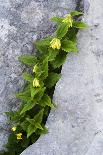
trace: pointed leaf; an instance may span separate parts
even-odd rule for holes
[[[48,78],[46,80],[46,87],[50,88],[54,86],[60,78],[62,76],[59,74],[55,73],[51,72],[53,73],[49,73]]]
[[[25,121],[23,121],[20,125],[24,131],[27,131],[28,125],[29,127],[29,123],[26,119]]]
[[[27,91],[20,93],[16,94],[16,96],[18,99],[28,102],[26,101],[31,101],[30,92],[28,89]]]
[[[63,21],[63,18],[57,17],[53,17],[52,16],[51,21],[55,22],[60,23]]]
[[[39,102],[40,105],[44,107],[47,106],[52,107],[50,108],[54,108],[54,106],[52,102],[51,103],[51,99],[48,95],[44,94],[44,95],[40,101]]]
[[[62,41],[62,50],[66,51],[67,52],[77,52],[78,50],[75,43],[69,40],[66,39]]]
[[[34,77],[33,79],[33,76],[26,72],[24,72],[23,75],[23,77],[25,80],[30,82],[33,81]]]
[[[23,109],[21,110],[20,115],[21,115],[27,111],[33,108],[36,104],[37,103],[33,102],[35,103],[29,102],[28,103],[24,105]]]
[[[47,48],[50,44],[51,38],[45,38],[45,39],[37,41],[34,43],[36,47],[40,52],[44,52],[44,54],[46,50],[47,52]]]
[[[74,11],[70,13],[72,17],[73,16],[76,16],[83,15],[83,13],[78,11]]]
[[[51,62],[51,66],[52,65],[54,69],[61,67],[64,63],[66,59],[66,54],[63,50],[63,52],[61,52],[56,56],[55,60]]]
[[[49,55],[48,61],[53,61],[59,52],[58,50],[55,50],[51,48],[48,49]]]
[[[62,38],[65,36],[68,30],[68,24],[67,23],[63,23],[59,25],[57,31],[56,32],[57,38],[61,39]]]
[[[28,127],[27,134],[27,138],[29,138],[36,130],[35,125],[34,127],[31,123]]]
[[[80,28],[78,29],[83,29],[88,28],[88,25],[86,23],[78,21],[74,21],[73,23],[73,27]]]
[[[46,89],[46,87],[42,88],[35,96],[35,99],[38,101],[41,99],[44,94],[44,93]]]
[[[20,61],[24,64],[31,66],[34,66],[36,64],[37,60],[36,56],[26,55],[22,55],[24,56],[21,56],[18,58],[19,60]]]
[[[40,77],[43,81],[48,75],[48,57],[46,57],[43,61],[41,65],[41,69],[42,73]]]
[[[35,122],[41,123],[42,122],[44,109],[43,109],[41,110],[40,111],[37,115],[36,114],[34,118]]]
[[[39,92],[40,92],[41,88],[36,87],[38,88],[31,86],[30,91],[31,89],[31,96],[33,99],[35,95]]]
[[[35,122],[35,127],[38,129],[44,130],[41,125],[41,124],[37,122],[36,124]]]

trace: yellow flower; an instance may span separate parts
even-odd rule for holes
[[[34,78],[33,83],[33,87],[40,87],[39,80],[36,78]]]
[[[14,125],[14,128],[13,126],[11,130],[14,132],[16,131],[16,127]]]
[[[63,21],[61,22],[68,23],[68,26],[71,27],[72,27],[73,19],[71,15],[72,14],[67,14]]]
[[[21,135],[22,137],[22,133],[18,133],[17,135],[16,133],[17,139],[18,140],[22,139]]]
[[[60,49],[61,48],[61,44],[60,39],[56,38],[52,39],[52,41],[50,43],[50,47],[52,47],[54,49]]]
[[[36,64],[33,69],[33,73],[36,73],[38,69],[38,66]]]

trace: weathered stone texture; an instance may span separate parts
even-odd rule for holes
[[[103,155],[103,2],[100,0],[88,0],[90,1],[84,0],[84,6],[85,12],[83,20],[87,22],[89,26],[88,30],[83,31],[78,34],[78,42],[79,54],[69,54],[66,62],[63,67],[62,72],[62,77],[58,83],[57,83],[54,96],[54,100],[57,105],[57,109],[51,111],[46,125],[49,129],[49,133],[42,137],[34,144],[24,151],[21,155],[81,155]]]
[[[8,134],[6,122],[7,119],[4,113],[6,111],[8,111],[16,108],[18,104],[14,96],[15,92],[16,92],[22,87],[23,83],[23,81],[21,77],[21,73],[23,69],[23,67],[21,68],[20,64],[17,59],[19,55],[28,53],[28,54],[32,53],[33,49],[33,47],[32,42],[38,38],[42,38],[47,35],[52,33],[54,29],[52,23],[48,19],[54,15],[61,15],[59,16],[69,12],[65,8],[69,9],[69,11],[75,8],[75,0],[0,0],[0,127],[0,150],[4,149],[3,148],[3,144],[5,144],[8,136],[7,137]],[[4,131],[2,127],[6,129]]]

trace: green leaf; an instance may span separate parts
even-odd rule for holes
[[[59,52],[58,50],[55,50],[51,48],[48,49],[49,55],[48,61],[53,61]]]
[[[27,121],[29,122],[32,126],[35,126],[35,128],[37,127],[37,128],[41,128],[40,125],[37,124],[41,124],[42,121],[43,120],[43,112],[44,112],[44,109],[40,110],[39,113],[36,114],[33,119],[30,119],[30,118],[26,118]],[[37,126],[38,126],[38,127]]]
[[[50,45],[51,38],[49,37],[44,39],[34,42],[36,43],[33,44],[36,44],[37,46],[37,44],[42,46],[43,45],[47,46]]]
[[[43,130],[40,130],[40,129],[35,132],[39,135],[47,134],[48,132],[48,130],[44,125]]]
[[[16,121],[20,120],[21,116],[20,118],[20,108],[18,111],[14,111],[13,113],[13,111],[9,112],[6,112],[6,114],[10,119],[12,121]]]
[[[60,78],[62,76],[59,74],[55,73],[51,72],[53,73],[49,73],[48,78],[46,80],[46,87],[49,88],[53,87],[57,82]]]
[[[61,67],[64,63],[66,59],[66,54],[63,50],[63,52],[58,52],[60,53],[56,56],[55,60],[51,62],[51,66],[52,65],[54,69]]]
[[[88,28],[88,25],[86,23],[78,21],[74,21],[73,23],[73,27],[80,28],[78,29],[83,29]]]
[[[47,106],[52,107],[50,108],[54,108],[54,106],[52,102],[51,103],[51,99],[48,95],[44,94],[44,95],[40,101],[39,102],[40,105],[44,107]]]
[[[64,18],[57,17],[53,17],[52,16],[51,21],[55,22],[60,23],[62,22]]]
[[[34,99],[37,101],[41,100],[41,99],[44,94],[46,88],[45,87],[43,88],[35,95]]]
[[[33,81],[34,77],[33,79],[33,76],[26,72],[24,72],[23,75],[23,77],[25,80],[30,82]]]
[[[21,115],[27,111],[33,108],[36,104],[37,103],[33,102],[35,103],[30,102],[26,103],[23,107],[23,108],[20,113],[20,115]]]
[[[50,44],[51,38],[45,38],[45,39],[37,41],[34,43],[36,47],[40,52],[45,52],[43,53],[47,52],[47,48]]]
[[[67,23],[63,23],[59,25],[57,31],[56,32],[57,38],[61,39],[62,38],[65,36],[68,30],[68,24]]]
[[[46,57],[41,64],[41,69],[42,73],[41,74],[40,79],[43,80],[48,76],[48,57]]]
[[[41,124],[37,122],[36,124],[35,122],[35,127],[38,129],[44,130],[41,125]]]
[[[67,36],[69,40],[70,40],[76,43],[77,39],[77,37],[76,36],[78,31],[77,28],[73,27],[69,29],[68,32]]]
[[[38,88],[31,86],[30,91],[31,89],[31,98],[35,98],[33,97],[42,89],[40,88],[36,87]]]
[[[35,123],[34,119],[26,118],[26,119],[30,124],[34,125]]]
[[[29,123],[26,119],[25,121],[23,121],[20,125],[24,131],[27,131],[28,125],[29,127]]]
[[[44,109],[43,109],[39,111],[39,113],[34,116],[34,121],[40,123],[42,122],[43,118]]]
[[[31,101],[30,92],[30,90],[26,90],[26,91],[16,94],[16,96],[17,98],[27,102],[27,101]]]
[[[70,13],[72,17],[73,16],[83,15],[83,13],[78,11],[74,11]]]
[[[14,112],[12,111],[8,112],[5,112],[6,115],[11,118],[12,117],[14,116]]]
[[[66,51],[67,52],[77,52],[78,50],[75,43],[67,39],[66,39],[62,41],[62,50]]]
[[[34,125],[30,124],[28,127],[27,133],[27,137],[28,139],[31,135],[32,134],[36,131],[36,129]]]
[[[31,66],[34,66],[36,64],[37,60],[36,56],[32,55],[33,56],[29,55],[25,55],[21,56],[18,58],[19,60],[20,61],[24,64]]]

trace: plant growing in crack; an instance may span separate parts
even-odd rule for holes
[[[7,116],[10,118],[11,130],[10,137],[9,135],[7,146],[6,144],[7,151],[0,153],[2,155],[18,155],[25,149],[30,145],[34,143],[40,136],[40,135],[44,134],[48,132],[47,127],[46,129],[45,124],[51,108],[55,108],[55,105],[52,100],[53,96],[54,89],[57,82],[60,78],[61,76],[60,71],[61,73],[61,68],[64,63],[66,59],[67,54],[71,52],[78,53],[76,37],[78,30],[79,29],[83,29],[87,27],[87,25],[83,22],[75,20],[75,16],[78,16],[77,17],[82,15],[82,13],[77,11],[74,11],[62,18],[60,17],[54,17],[50,20],[57,23],[57,29],[53,36],[50,36],[42,40],[37,40],[34,44],[38,51],[36,55],[24,55],[19,57],[19,59],[29,70],[29,72],[24,72],[23,75],[24,80],[26,80],[26,84],[24,87],[23,91],[16,94],[16,97],[21,101],[21,105],[19,109],[16,111],[6,112]]]

